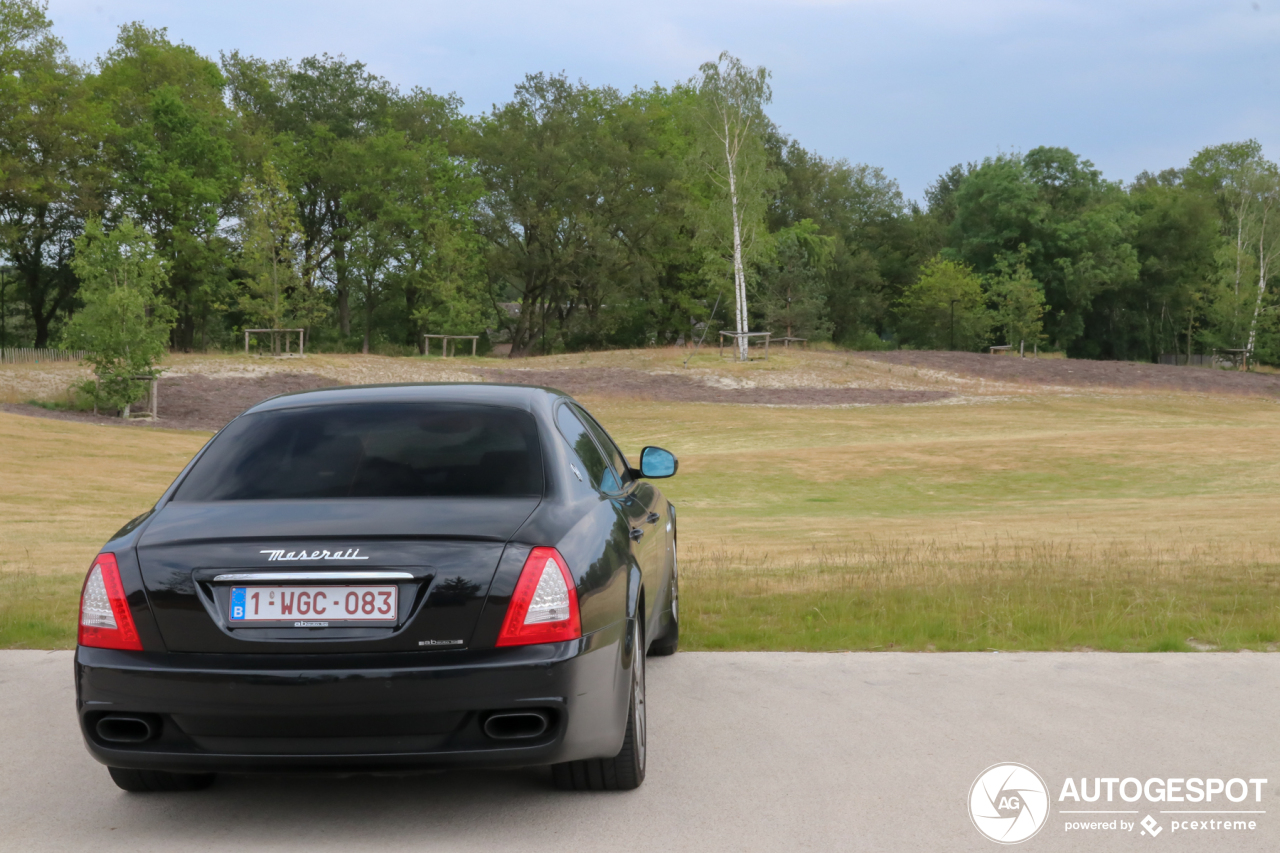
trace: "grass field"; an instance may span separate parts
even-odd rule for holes
[[[972,404],[825,410],[621,404],[601,399],[594,407],[630,450],[650,441],[681,452],[681,473],[663,489],[679,505],[687,646],[716,649],[1060,649],[1169,650],[1205,647],[1269,649],[1280,638],[1280,407],[1271,402],[1234,398],[1047,396]]]
[[[631,453],[648,443],[666,446],[681,457],[680,475],[661,486],[679,507],[682,585],[682,649],[1057,649],[1174,650],[1200,648],[1275,649],[1280,633],[1280,405],[1260,398],[1077,393],[996,397],[930,405],[813,409],[584,400]],[[84,425],[0,413],[0,647],[65,647],[73,644],[76,598],[84,572],[99,543],[154,500],[208,434]]]

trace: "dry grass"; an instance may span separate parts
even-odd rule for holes
[[[569,354],[517,360],[462,357],[443,359],[439,357],[411,358],[348,354],[321,354],[298,358],[267,358],[237,354],[170,354],[161,365],[169,375],[201,374],[213,377],[255,377],[274,373],[305,372],[327,377],[343,384],[373,384],[403,382],[476,381],[469,368],[541,369],[626,368],[661,374],[680,373],[721,388],[830,388],[853,387],[879,389],[949,391],[969,398],[1042,393],[1042,389],[993,382],[939,371],[876,362],[850,353],[831,351],[774,351],[770,359],[741,363],[717,355],[717,350],[704,348],[695,354],[684,347]],[[72,362],[39,364],[0,365],[0,403],[65,400],[68,386],[91,377],[88,369]]]
[[[493,359],[396,358],[370,355],[313,355],[304,359],[288,358],[278,359],[239,355],[200,355],[170,354],[161,365],[167,375],[199,374],[217,378],[236,377],[250,378],[279,373],[311,373],[331,378],[338,384],[373,384],[407,382],[475,381],[476,377],[459,367],[506,365]],[[59,362],[43,364],[0,365],[0,403],[20,403],[32,400],[49,401],[66,401],[68,387],[91,377],[91,370],[76,363]]]
[[[74,644],[76,609],[80,585],[91,560],[101,545],[129,519],[147,510],[209,435],[202,433],[86,425],[0,413],[0,647],[64,648]]]
[[[1121,399],[1082,397],[1037,398],[958,407],[939,405],[820,410],[632,404],[606,400],[588,401],[631,453],[647,442],[670,447],[681,456],[680,475],[662,487],[679,506],[685,541],[757,554],[763,563],[815,562],[812,546],[875,539],[975,546],[1007,538],[1023,542],[1128,543],[1179,541],[1247,543],[1258,550],[1280,547],[1280,407],[1271,402],[1238,398],[1136,397]]]
[[[67,401],[68,389],[74,384],[78,384],[92,377],[92,371],[76,363],[57,362],[42,364],[0,364],[0,403],[22,403],[30,400],[51,401]]]
[[[1186,649],[1188,637],[1209,646],[1267,648],[1277,640],[1280,536],[1280,407],[1269,401],[1229,397],[1080,395],[1025,398],[967,406],[932,405],[831,410],[649,405],[602,400],[588,401],[632,454],[645,442],[667,446],[681,455],[680,475],[662,487],[678,506],[686,579],[686,642],[694,648],[1033,648]]]
[[[0,560],[0,571],[23,571],[41,575],[74,573],[82,576],[98,547],[127,521],[150,507],[188,460],[209,437],[206,433],[79,424],[0,413]]]
[[[613,398],[584,400],[632,454],[645,444],[665,445],[681,457],[680,475],[661,486],[678,506],[685,577],[685,642],[700,648],[1075,648],[1183,648],[1189,636],[1199,644],[1264,648],[1275,641],[1280,533],[1280,405],[1261,398],[1099,392],[982,394],[965,385],[968,403],[817,409],[637,402]],[[0,644],[66,644],[71,625],[49,633],[74,607],[74,595],[94,550],[124,522],[148,507],[208,435],[144,428],[101,427],[0,414]],[[295,361],[193,356],[173,358],[172,369],[196,373],[297,369],[362,382],[442,378],[467,364],[494,366],[496,361],[324,356]],[[784,354],[768,363],[712,365],[715,355],[697,355],[692,366],[723,382],[858,384],[871,381],[929,383],[944,379],[898,374],[837,353]],[[554,356],[519,363],[538,368],[625,366],[659,371],[679,369],[683,350]],[[36,383],[77,370],[64,364],[26,368]],[[18,367],[0,370],[0,394],[30,395],[6,385]]]

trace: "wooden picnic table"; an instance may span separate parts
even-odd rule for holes
[[[453,355],[456,355],[456,340],[470,340],[472,344],[472,357],[477,354],[478,341],[479,335],[458,335],[424,334],[424,350],[426,355],[430,355],[430,340],[439,338],[442,342],[441,357],[451,357],[451,349]]]
[[[727,336],[736,342],[739,338],[746,338],[749,347],[751,338],[756,337],[763,337],[764,341],[764,359],[768,361],[769,355],[769,346],[772,335],[770,332],[748,332],[742,333],[723,329],[720,333],[720,356],[723,357],[724,340]]]
[[[245,329],[245,355],[249,354],[250,333],[268,333],[272,334],[273,354],[277,347],[276,343],[280,334],[284,334],[284,355],[290,355],[290,337],[291,333],[297,333],[299,347],[298,356],[304,355],[304,329],[300,328],[292,329]]]

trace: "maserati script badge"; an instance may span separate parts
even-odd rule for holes
[[[286,551],[282,549],[271,550],[266,548],[259,553],[270,555],[267,561],[289,561],[312,560],[347,561],[368,560],[369,556],[359,556],[359,548],[355,548],[344,551],[314,550]]]

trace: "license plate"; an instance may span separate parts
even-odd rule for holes
[[[230,599],[230,622],[283,622],[395,622],[398,614],[398,587],[394,585],[376,586],[274,586],[232,587]]]

